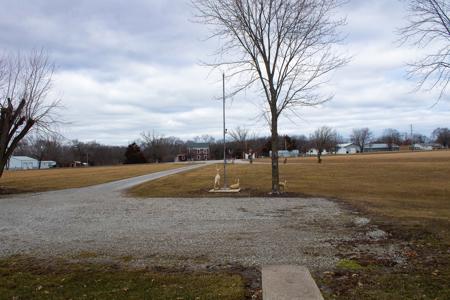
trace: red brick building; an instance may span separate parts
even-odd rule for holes
[[[187,148],[188,156],[191,160],[197,161],[208,160],[209,160],[210,156],[210,152],[209,145],[208,143],[190,143],[192,144],[188,144],[188,150]]]

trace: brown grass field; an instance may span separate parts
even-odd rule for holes
[[[174,164],[142,164],[140,165],[128,165],[104,167],[72,168],[51,169],[41,170],[5,171],[0,181],[0,190],[3,194],[7,193],[38,192],[63,189],[84,187],[113,181],[152,173],[180,167],[180,165]]]

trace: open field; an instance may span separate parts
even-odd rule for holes
[[[128,165],[101,167],[48,169],[43,170],[6,171],[0,181],[0,191],[4,194],[31,192],[41,192],[45,191],[84,187],[147,174],[182,167],[178,164],[142,164],[138,165]]]
[[[238,274],[231,274],[224,272],[212,272],[208,273],[194,272],[158,272],[150,270],[135,270],[125,269],[116,265],[79,263],[70,263],[61,259],[57,260],[41,260],[22,257],[14,257],[7,259],[0,259],[0,299],[155,299],[210,299],[239,300],[245,298],[245,288],[244,279]]]

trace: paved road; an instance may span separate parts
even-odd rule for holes
[[[139,183],[199,167],[196,165],[85,188],[14,196],[0,199],[0,257],[15,254],[28,254],[36,256],[57,256],[72,257],[84,251],[94,252],[105,258],[133,257],[135,263],[149,263],[161,265],[193,265],[238,263],[244,265],[257,265],[279,263],[299,263],[314,269],[326,269],[337,261],[338,250],[336,246],[343,241],[357,240],[363,244],[371,242],[366,233],[374,229],[369,226],[357,227],[353,223],[357,215],[329,200],[317,198],[231,198],[141,199],[128,198],[123,195],[123,190]]]

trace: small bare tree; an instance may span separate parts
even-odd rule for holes
[[[358,146],[359,150],[362,154],[364,151],[365,145],[369,142],[372,137],[372,132],[368,129],[370,128],[361,128],[357,129],[353,129],[352,133],[350,137],[351,142]]]
[[[220,50],[220,57],[234,57],[229,61],[223,61],[213,65],[229,67],[230,76],[240,75],[242,84],[237,87],[235,92],[245,89],[257,83],[265,99],[264,115],[271,127],[272,193],[279,194],[278,139],[278,119],[286,110],[296,114],[295,107],[317,105],[331,99],[320,95],[317,88],[325,81],[327,74],[346,63],[346,60],[333,54],[333,45],[339,41],[338,29],[345,21],[332,19],[334,10],[341,4],[341,0],[192,0],[199,13],[201,22],[214,26],[214,36],[222,38],[223,46]]]
[[[245,154],[247,151],[247,141],[249,133],[249,130],[245,128],[241,127],[238,126],[235,130],[231,130],[229,134],[233,139],[233,140],[239,144],[243,152],[242,157],[245,158]]]
[[[382,142],[387,144],[389,151],[392,151],[395,144],[397,146],[401,145],[402,142],[402,138],[400,133],[398,130],[390,128],[384,130],[382,135],[380,139]]]
[[[60,102],[56,101],[47,102],[47,97],[52,85],[52,78],[54,67],[49,61],[48,56],[43,50],[32,52],[31,54],[23,56],[19,54],[15,55],[10,55],[0,59],[0,106],[1,110],[0,123],[0,178],[2,175],[5,167],[10,157],[20,141],[32,130],[36,130],[49,131],[56,120],[55,110]]]
[[[449,148],[450,144],[450,129],[446,128],[438,128],[433,131],[432,136],[435,142],[442,145],[445,148]]]
[[[337,140],[337,135],[336,131],[329,127],[323,126],[315,131],[310,137],[310,141],[313,147],[315,147],[317,151],[317,156],[319,165],[322,161],[321,157],[324,150],[329,152],[336,148]]]
[[[28,145],[28,151],[30,156],[38,160],[38,169],[41,169],[41,165],[43,160],[56,160],[59,154],[61,146],[61,136],[57,134],[53,133],[48,133],[44,134],[40,134],[28,135],[24,140]]]
[[[418,47],[432,49],[430,53],[418,61],[411,63],[409,73],[411,78],[418,78],[419,88],[424,88],[428,90],[436,88],[440,89],[440,98],[442,97],[448,86],[450,78],[450,1],[446,0],[408,0],[409,4],[409,24],[400,30],[401,40],[404,43],[410,43]]]

